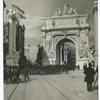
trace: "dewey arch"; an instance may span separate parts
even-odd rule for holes
[[[59,64],[61,65],[65,63],[65,62],[70,63],[69,61],[71,58],[72,64],[72,66],[80,65],[82,67],[84,63],[88,63],[89,58],[88,54],[89,48],[89,39],[88,39],[90,27],[87,21],[88,16],[87,14],[85,15],[70,15],[56,16],[43,18],[43,23],[42,30],[41,30],[43,34],[43,46],[44,50],[43,57],[43,65],[55,65]],[[64,50],[64,54],[63,52]]]

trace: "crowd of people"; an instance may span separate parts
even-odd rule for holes
[[[30,80],[29,76],[28,72],[29,74],[29,68],[28,63],[26,57],[27,56],[22,56],[19,58],[18,65],[20,66],[6,66],[6,68],[4,70],[4,79],[6,82],[17,83],[21,82],[20,76],[23,75],[24,77],[24,81]]]
[[[30,74],[34,75],[38,74],[39,75],[45,75],[56,74],[60,74],[64,73],[68,74],[69,67],[68,69],[67,65],[33,65],[32,67],[31,65],[31,70]]]
[[[4,79],[8,82],[14,83],[18,83],[22,81],[21,80],[20,76],[23,75],[24,77],[24,81],[30,80],[29,74],[36,74],[40,75],[55,74],[61,74],[62,72],[66,72],[66,74],[68,74],[68,70],[69,70],[71,69],[67,66],[69,65],[64,65],[60,66],[62,65],[57,65],[53,66],[52,64],[52,66],[48,65],[48,66],[37,65],[33,66],[29,66],[29,64],[28,64],[26,56],[22,56],[19,58],[18,65],[20,66],[6,66],[6,68],[4,70]],[[88,91],[92,91],[93,87],[94,87],[98,80],[98,65],[95,71],[94,69],[95,67],[93,66],[95,66],[94,62],[89,63],[91,62],[89,62],[87,66],[86,62],[83,66],[83,68],[85,76],[85,80],[84,80],[87,84],[87,89]],[[94,79],[94,75],[97,74],[97,76],[95,80]],[[75,67],[79,69],[79,66]]]

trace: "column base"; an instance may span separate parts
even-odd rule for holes
[[[17,51],[16,53],[8,54],[6,57],[6,65],[9,66],[18,66],[19,54]]]

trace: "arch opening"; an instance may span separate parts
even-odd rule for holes
[[[72,69],[74,69],[76,64],[76,51],[75,53],[76,49],[75,51],[75,46],[74,42],[68,39],[65,38],[61,40],[57,43],[56,48],[56,61],[57,65],[65,65],[66,63],[67,67],[68,67]]]

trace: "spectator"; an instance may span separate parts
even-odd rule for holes
[[[87,68],[86,69],[84,73],[85,74],[86,74],[85,78],[85,82],[87,82],[87,90],[90,91],[92,90],[92,84],[94,81],[94,76],[95,72],[93,68],[92,69],[92,65],[93,64],[89,63],[89,67]]]
[[[86,69],[87,69],[87,65],[86,62],[83,66],[84,74]]]

